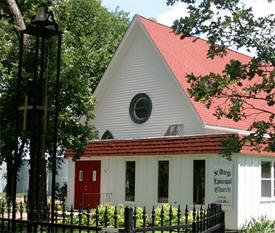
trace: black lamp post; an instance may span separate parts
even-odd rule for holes
[[[37,14],[33,17],[31,23],[26,28],[26,29],[20,32],[20,48],[18,73],[17,90],[17,103],[21,102],[20,101],[21,92],[24,40],[25,35],[34,36],[35,38],[35,48],[34,75],[32,81],[32,86],[31,90],[32,98],[28,106],[28,98],[25,99],[25,105],[17,108],[24,111],[24,117],[23,130],[26,125],[26,120],[28,111],[31,111],[31,127],[29,130],[31,133],[30,158],[31,156],[30,167],[30,181],[34,182],[29,184],[29,199],[31,203],[29,203],[29,217],[32,221],[32,213],[38,204],[37,190],[39,190],[40,182],[39,171],[41,151],[43,153],[41,138],[47,123],[47,115],[50,110],[48,106],[48,100],[43,89],[47,85],[44,77],[45,69],[45,48],[47,41],[52,37],[57,37],[58,42],[56,66],[55,99],[54,119],[53,142],[52,165],[52,186],[51,209],[51,221],[54,222],[55,194],[56,172],[57,140],[57,129],[59,105],[60,68],[61,62],[61,39],[62,33],[58,30],[58,26],[55,21],[52,11],[48,11],[47,4],[41,3],[37,10]],[[17,138],[19,134],[19,111],[18,111],[16,130]],[[16,142],[16,147],[18,150],[18,142]],[[43,113],[44,115],[44,122],[43,119]]]

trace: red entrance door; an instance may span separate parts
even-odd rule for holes
[[[100,179],[101,165],[101,161],[76,161],[75,168],[75,200],[74,207],[78,209],[80,206],[84,209],[91,208],[96,208],[100,203]]]

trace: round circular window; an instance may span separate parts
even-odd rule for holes
[[[131,101],[129,109],[130,116],[133,121],[137,123],[142,123],[149,119],[152,109],[152,104],[151,100],[148,95],[144,94],[145,93],[140,93],[133,97],[133,98]]]

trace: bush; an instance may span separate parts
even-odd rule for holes
[[[164,214],[164,225],[169,225],[170,223],[170,215],[169,217],[170,209],[170,205],[168,204],[162,204],[164,205],[157,206],[157,207],[155,210],[156,214],[155,225],[161,225],[161,210],[163,206]],[[172,225],[177,225],[178,219],[177,215],[178,211],[178,208],[172,207]],[[181,216],[180,221],[181,223],[185,223],[185,218],[184,213],[185,215],[185,209],[182,209],[181,212]],[[190,211],[188,217],[188,223],[192,223],[193,219],[193,213],[194,212]]]
[[[240,232],[241,233],[268,233],[275,232],[275,220],[270,220],[265,217],[261,217],[258,219],[252,218],[249,222],[244,224],[241,229]]]
[[[98,208],[98,226],[105,226],[105,213],[107,208],[108,226],[114,226],[114,218],[115,206],[111,205],[99,205]],[[166,204],[155,207],[155,221],[154,226],[161,226],[161,212],[162,206],[164,211],[164,215],[163,224],[167,226],[170,224],[170,215],[169,217],[170,209],[170,205]],[[78,213],[73,216],[73,224],[79,225],[79,221],[81,225],[87,225],[88,222],[87,211],[83,211],[80,218]],[[117,208],[117,227],[124,227],[124,205],[120,204]],[[143,208],[139,207],[136,207],[136,227],[143,227]],[[92,209],[90,212],[89,225],[95,226],[96,224],[95,217],[96,213],[96,209]],[[177,215],[177,208],[172,207],[172,225],[177,225],[178,218]],[[151,211],[146,213],[146,223],[150,225],[152,221]],[[191,210],[188,217],[188,222],[191,223],[193,219],[192,212]],[[181,224],[185,223],[184,211],[182,211],[182,215],[180,220]],[[67,224],[71,224],[71,220],[69,217],[66,221]]]
[[[114,218],[115,206],[111,205],[101,205],[97,207],[98,213],[98,225],[100,226],[104,226],[105,224],[105,212],[107,208],[108,226],[114,226]],[[77,214],[73,216],[73,221],[72,223],[75,225],[79,225],[80,220],[81,221],[80,225],[87,225],[88,221],[88,217],[87,212],[86,210],[85,212],[81,213],[81,217]],[[117,207],[117,223],[118,227],[119,227],[123,226],[124,222],[124,207],[125,206],[121,205]],[[90,212],[89,223],[89,225],[96,226],[96,222],[95,218],[96,214],[96,209],[92,209]],[[67,224],[71,224],[71,219],[69,217],[66,221]]]

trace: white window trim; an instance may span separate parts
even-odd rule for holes
[[[270,201],[275,201],[275,195],[274,191],[275,187],[274,183],[275,181],[275,164],[275,160],[269,159],[262,159],[260,162],[260,198],[261,202]],[[271,197],[262,197],[262,193],[261,195],[262,189],[262,180],[271,180]],[[270,162],[271,164],[271,178],[262,178],[262,162]]]

